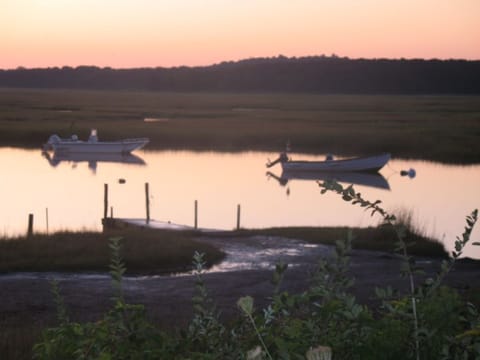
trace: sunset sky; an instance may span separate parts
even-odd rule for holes
[[[161,67],[208,65],[220,62],[254,57],[326,55],[335,54],[352,58],[449,58],[480,59],[480,0],[223,0],[0,0],[0,68],[94,65],[118,68],[141,67]]]

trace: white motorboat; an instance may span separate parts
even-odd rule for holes
[[[70,138],[61,138],[55,134],[50,136],[47,142],[44,146],[44,150],[52,150],[56,152],[73,153],[120,153],[125,154],[141,148],[148,144],[149,140],[148,138],[134,138],[115,141],[99,141],[98,138],[96,129],[92,129],[91,133],[87,141],[79,140],[75,134]]]

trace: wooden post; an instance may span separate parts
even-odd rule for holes
[[[27,237],[31,237],[33,234],[33,228],[34,216],[33,214],[29,214],[28,223]]]
[[[145,187],[146,205],[146,224],[149,224],[150,218],[150,209],[149,192],[149,183],[145,183]]]
[[[106,219],[108,214],[108,184],[105,183],[104,186],[104,219]]]
[[[199,201],[195,200],[194,205],[194,228],[197,229],[198,227],[198,202]]]
[[[49,233],[49,221],[48,210],[48,206],[46,209],[46,232],[48,236]]]
[[[240,228],[240,218],[241,208],[239,203],[237,206],[237,230],[241,229]]]

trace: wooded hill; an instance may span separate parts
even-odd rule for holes
[[[19,68],[14,70],[0,70],[0,87],[92,89],[197,92],[293,92],[361,94],[480,94],[480,61],[455,60],[355,59],[321,56],[294,58],[280,56],[272,58],[256,58],[201,67],[145,68],[124,69],[102,68],[91,66],[42,68],[32,69]]]

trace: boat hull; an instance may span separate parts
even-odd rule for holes
[[[362,157],[340,160],[312,161],[286,161],[281,163],[284,172],[293,171],[313,171],[318,172],[322,171],[333,172],[355,172],[359,171],[368,172],[378,172],[390,159],[390,154],[382,154],[376,156],[366,157]]]
[[[126,154],[144,147],[149,142],[148,139],[128,139],[114,142],[101,142],[73,141],[62,141],[50,144],[50,145],[55,152],[68,153],[113,153]]]

